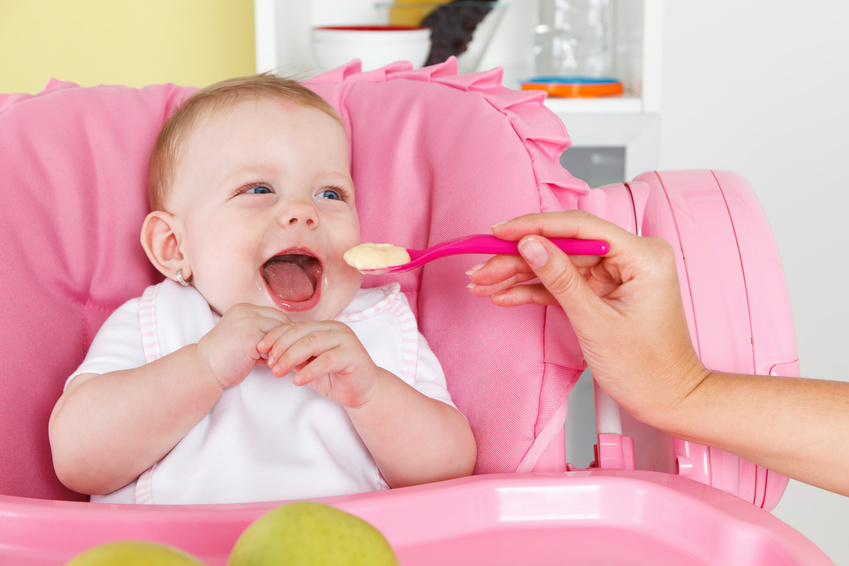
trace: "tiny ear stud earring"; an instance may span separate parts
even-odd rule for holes
[[[178,269],[175,276],[176,279],[179,284],[184,287],[188,287],[189,283],[183,278],[181,271],[181,269]]]

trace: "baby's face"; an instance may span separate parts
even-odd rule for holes
[[[193,131],[178,162],[174,183],[166,207],[173,213],[182,230],[180,249],[191,269],[192,282],[216,312],[223,313],[237,302],[276,307],[288,313],[293,320],[329,320],[335,318],[356,294],[363,276],[343,261],[344,252],[361,241],[349,161],[348,142],[342,125],[321,110],[272,100],[245,101],[200,123]]]

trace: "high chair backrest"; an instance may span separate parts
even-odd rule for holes
[[[148,210],[145,182],[148,153],[158,130],[171,112],[193,89],[164,85],[135,89],[113,86],[83,88],[53,81],[40,95],[0,95],[0,255],[5,273],[0,282],[0,454],[0,493],[45,498],[82,498],[61,486],[53,473],[47,436],[48,417],[68,375],[78,366],[101,323],[119,305],[162,277],[148,263],[138,242],[141,223]],[[493,223],[525,213],[572,208],[588,188],[559,166],[558,156],[570,143],[564,127],[543,107],[541,94],[503,89],[498,71],[457,76],[454,59],[443,64],[414,71],[405,62],[362,74],[358,62],[312,79],[309,84],[340,111],[350,137],[363,241],[389,242],[415,249],[468,233],[487,232]],[[567,394],[583,368],[581,352],[561,310],[541,307],[502,310],[467,293],[464,271],[481,259],[462,257],[443,259],[420,270],[397,276],[418,315],[421,329],[444,365],[453,399],[469,419],[478,443],[477,473],[530,470],[547,442],[562,427]],[[390,276],[367,277],[365,286],[384,284]]]
[[[675,254],[682,300],[691,338],[701,360],[712,369],[741,373],[799,376],[799,368],[792,315],[780,257],[769,223],[753,189],[744,178],[732,172],[711,170],[649,171],[629,182],[594,189],[579,200],[578,207],[608,219],[636,234],[663,238],[670,243]],[[596,409],[599,433],[605,433],[604,450],[612,467],[618,464],[619,442],[633,443],[632,464],[642,470],[656,470],[683,476],[733,494],[757,506],[772,510],[779,501],[789,479],[724,451],[670,437],[635,420],[598,391]]]

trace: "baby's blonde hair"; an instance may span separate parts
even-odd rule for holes
[[[200,120],[212,113],[228,108],[247,99],[259,100],[272,99],[314,108],[323,111],[341,123],[340,117],[330,104],[314,92],[296,80],[280,77],[270,73],[228,79],[200,89],[187,98],[168,120],[159,132],[151,153],[148,170],[148,193],[151,210],[164,210],[164,205],[174,180],[177,166],[181,156],[181,148]]]

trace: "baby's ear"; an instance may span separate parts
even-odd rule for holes
[[[184,264],[185,260],[180,248],[181,235],[179,229],[179,223],[173,215],[164,211],[154,211],[149,213],[144,222],[141,233],[141,243],[149,259],[156,269],[167,278],[174,279],[177,271],[183,269],[183,275],[187,280],[190,275]]]

